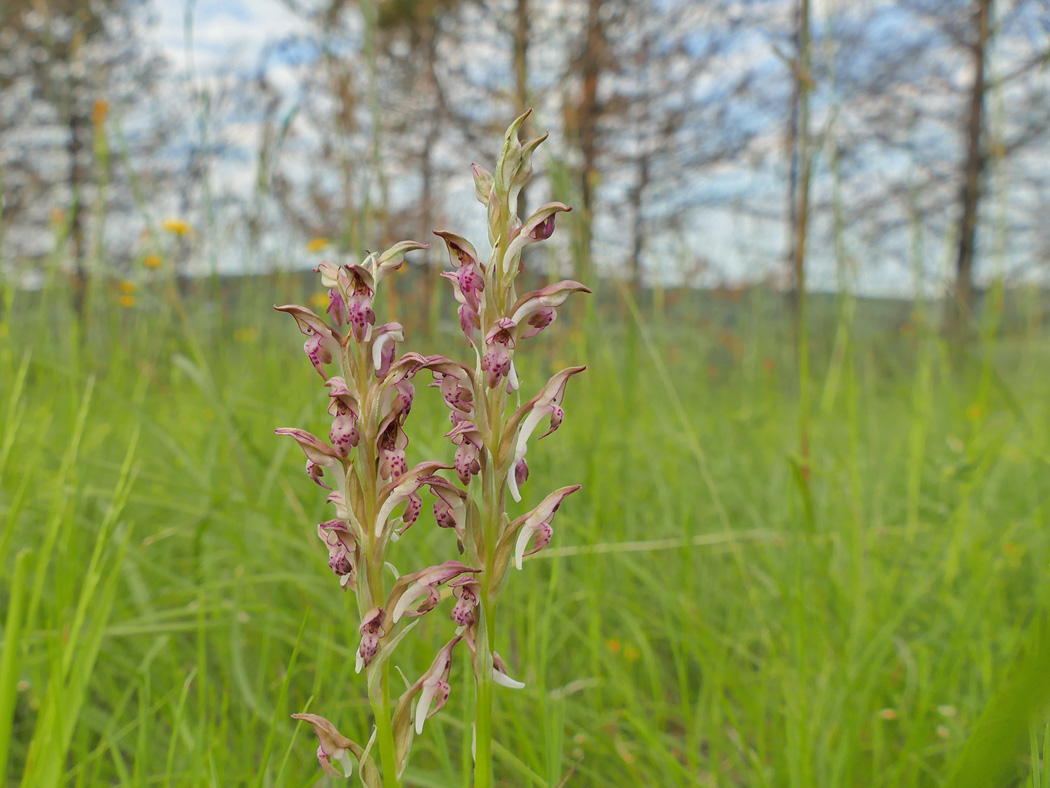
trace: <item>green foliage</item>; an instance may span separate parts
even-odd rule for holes
[[[844,314],[830,298],[812,301],[813,412],[808,487],[797,483],[797,400],[787,315],[767,292],[754,291],[734,305],[691,294],[668,302],[660,320],[616,307],[617,293],[599,294],[592,332],[561,321],[549,330],[550,358],[521,371],[526,395],[569,359],[590,365],[566,399],[567,418],[557,440],[536,453],[521,512],[568,477],[585,485],[560,511],[552,545],[523,569],[546,593],[505,609],[495,645],[527,689],[497,693],[495,770],[506,786],[934,786],[983,762],[1004,784],[1046,786],[1045,674],[1031,664],[1044,651],[1049,529],[1050,344],[1036,329],[1021,338],[987,333],[974,356],[959,365],[920,320],[908,330],[889,329],[888,306],[859,302]],[[352,597],[336,591],[314,526],[328,515],[303,476],[298,449],[272,435],[274,426],[294,425],[324,433],[322,398],[294,334],[269,305],[303,299],[297,280],[259,279],[186,298],[164,283],[140,284],[134,308],[120,308],[115,294],[93,299],[113,306],[77,330],[62,292],[14,293],[0,320],[0,675],[0,733],[11,723],[4,778],[12,785],[302,786],[320,780],[312,735],[288,717],[319,704],[344,733],[363,742],[370,731],[366,697],[354,675]],[[470,735],[463,693],[455,693],[418,742],[410,786],[465,786],[466,766],[453,754]],[[447,418],[436,393],[418,387],[408,459],[452,454],[438,436]],[[446,617],[433,614],[395,656],[407,676],[419,675],[452,628]],[[398,548],[443,556],[447,538],[425,513]],[[452,346],[457,329],[451,319],[422,343],[430,353]],[[993,724],[1005,712],[1011,730]]]

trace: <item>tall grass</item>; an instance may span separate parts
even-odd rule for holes
[[[993,325],[961,365],[908,309],[860,301],[843,312],[829,299],[812,299],[812,385],[821,406],[812,415],[809,487],[803,495],[794,473],[798,396],[788,318],[774,294],[753,290],[736,303],[671,293],[658,322],[606,292],[586,333],[556,323],[550,358],[522,371],[525,391],[542,383],[549,368],[586,355],[590,370],[569,393],[561,439],[537,454],[529,487],[537,495],[571,477],[585,486],[559,514],[554,541],[525,571],[551,591],[506,611],[496,645],[528,688],[496,699],[496,771],[505,786],[923,786],[965,782],[973,758],[1017,785],[1047,786],[1045,716],[1027,723],[1046,690],[1025,666],[1041,651],[1037,623],[1048,602],[1050,459],[1050,344],[1034,319],[1027,334],[1010,335]],[[271,431],[288,423],[321,430],[316,387],[294,331],[268,305],[302,299],[300,279],[256,278],[181,297],[172,282],[142,280],[131,309],[100,283],[89,322],[78,332],[61,289],[11,293],[0,321],[0,621],[0,762],[9,785],[301,786],[320,780],[312,736],[302,735],[288,715],[319,703],[347,736],[368,739],[368,706],[354,675],[352,599],[334,589],[314,526],[327,516],[301,475],[301,457]],[[459,692],[421,738],[409,785],[466,786],[470,768],[451,754],[471,731]],[[446,417],[435,392],[420,390],[410,423],[410,456],[451,456],[438,436]],[[406,675],[418,675],[448,633],[449,622],[431,615],[397,654]],[[442,537],[425,514],[398,549],[428,554]],[[970,733],[996,727],[996,709],[1008,709],[1015,724],[991,754]],[[455,341],[451,320],[422,341],[432,353]]]

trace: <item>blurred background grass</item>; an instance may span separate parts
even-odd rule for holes
[[[828,297],[813,302],[813,410],[809,485],[801,485],[794,445],[797,399],[789,316],[776,293],[666,293],[662,313],[650,309],[651,293],[599,289],[589,315],[568,315],[532,344],[544,351],[522,356],[524,392],[539,386],[552,367],[581,360],[590,366],[568,395],[564,430],[537,445],[523,506],[560,483],[581,482],[584,490],[559,514],[553,545],[513,578],[497,646],[528,687],[498,696],[498,770],[506,785],[591,785],[940,785],[987,703],[1004,681],[1047,597],[1048,343],[1036,316],[965,350],[942,342],[919,307]],[[2,585],[8,621],[0,693],[13,718],[7,780],[26,785],[304,785],[318,772],[309,735],[298,735],[287,713],[319,705],[351,736],[368,738],[368,708],[352,668],[356,634],[352,600],[336,589],[313,526],[326,515],[295,450],[271,434],[276,425],[323,429],[323,401],[293,326],[269,305],[309,299],[319,288],[310,278],[292,275],[208,284],[159,281],[136,289],[133,309],[108,290],[80,335],[61,289],[8,294],[0,353],[4,412],[0,459]],[[439,786],[463,784],[464,696],[457,682],[451,702],[421,740],[410,783]],[[409,424],[409,461],[452,455],[441,435],[447,417],[434,391],[420,390]],[[398,662],[410,677],[425,668],[448,627],[434,615],[399,650]],[[398,562],[448,553],[448,539],[427,514],[397,546]],[[1033,720],[1033,739],[999,751],[1015,779],[1038,787],[1043,729]],[[455,325],[443,319],[431,330],[408,323],[424,352],[456,350]],[[399,316],[413,315],[411,273],[397,277]],[[1040,687],[1023,693],[1037,707]]]

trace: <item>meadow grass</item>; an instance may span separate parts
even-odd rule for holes
[[[778,298],[757,289],[732,304],[693,294],[648,314],[626,291],[602,293],[585,323],[562,320],[542,336],[550,352],[522,370],[523,392],[539,387],[553,368],[584,361],[590,368],[570,386],[560,438],[533,446],[523,508],[561,484],[584,484],[558,515],[552,545],[512,579],[495,644],[527,689],[498,693],[495,724],[497,784],[508,786],[907,786],[1007,784],[1048,787],[1044,615],[1048,599],[1050,461],[1050,344],[1037,322],[1006,335],[991,324],[969,351],[954,350],[937,339],[923,310],[825,299],[814,308],[810,478],[800,473],[790,319]],[[11,786],[304,786],[320,782],[313,733],[288,718],[291,711],[320,710],[353,739],[367,740],[370,722],[363,684],[353,669],[357,638],[353,600],[338,590],[314,527],[326,513],[293,444],[272,434],[276,426],[301,426],[324,434],[322,397],[292,322],[269,306],[305,298],[300,278],[248,278],[220,293],[214,282],[185,297],[162,281],[138,289],[134,308],[121,308],[110,289],[98,287],[87,325],[79,330],[60,288],[8,294],[0,322],[0,622],[0,772]],[[420,787],[469,785],[470,712],[462,662],[453,672],[453,697],[418,742],[407,783]],[[448,418],[436,392],[419,387],[408,431],[410,459],[453,456],[442,435]],[[408,677],[419,675],[453,627],[444,615],[431,615],[395,658]],[[428,507],[396,550],[407,566],[450,553],[449,534],[435,528]],[[451,351],[457,342],[451,320],[425,335],[404,320],[424,352]]]

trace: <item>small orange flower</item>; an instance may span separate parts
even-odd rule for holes
[[[327,308],[329,304],[329,296],[327,292],[325,293],[318,293],[311,296],[309,300],[310,305],[316,309]]]
[[[193,230],[192,226],[184,220],[176,218],[170,218],[163,221],[162,225],[162,229],[175,235],[181,237],[192,234]]]
[[[884,708],[878,712],[878,715],[881,719],[889,721],[895,720],[899,717],[897,711],[891,708]]]
[[[130,294],[136,291],[136,286],[133,282],[126,280],[122,280],[118,286],[120,291],[125,294]]]
[[[315,253],[320,251],[329,246],[330,242],[327,238],[321,237],[314,237],[306,245],[306,250],[310,253]]]
[[[121,306],[127,308],[132,308],[135,304],[135,297],[129,294],[125,294],[120,296],[118,300]]]
[[[109,105],[104,99],[96,99],[93,106],[91,115],[93,123],[97,126],[101,125],[107,117],[109,112]]]
[[[762,367],[766,373],[771,373],[775,371],[776,366],[776,362],[771,358],[767,357],[762,360]]]
[[[622,648],[620,641],[614,638],[608,640],[606,644],[609,651],[613,654],[619,654]]]
[[[152,253],[146,255],[143,259],[143,264],[147,267],[153,269],[161,268],[162,263],[162,259],[159,254]]]

